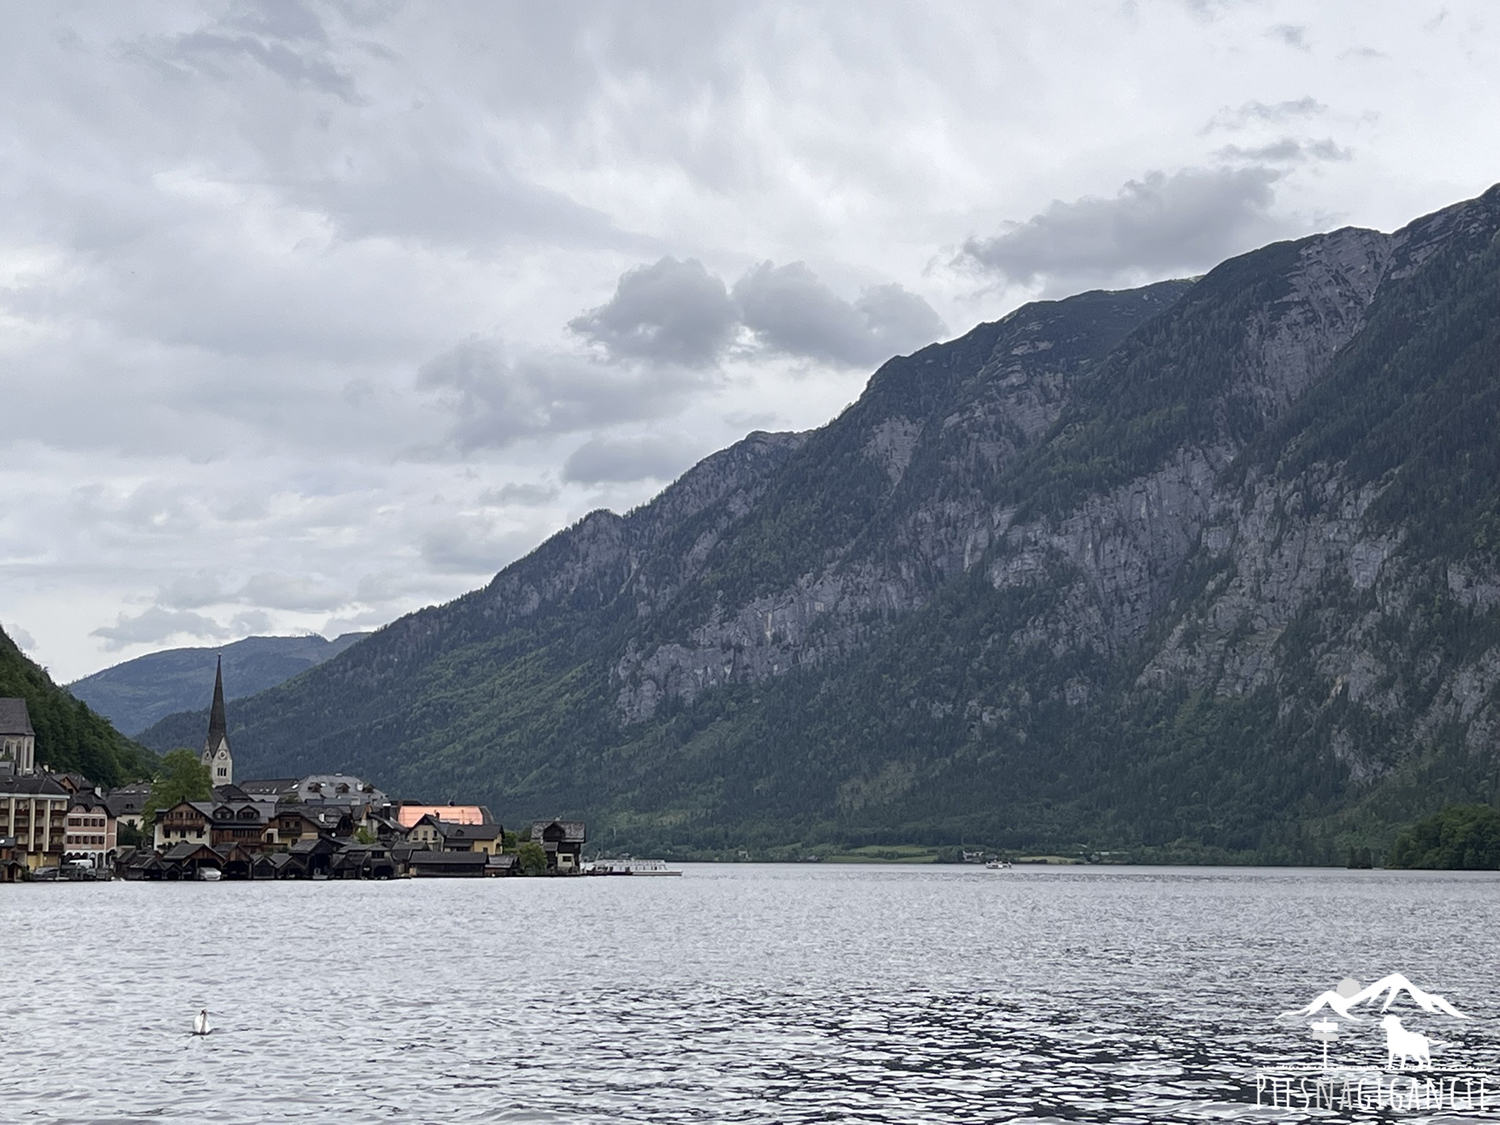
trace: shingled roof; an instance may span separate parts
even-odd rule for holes
[[[35,732],[30,721],[25,699],[14,697],[0,698],[0,736],[9,735],[25,735],[35,737]]]

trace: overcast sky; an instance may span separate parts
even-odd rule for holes
[[[589,510],[638,505],[702,456],[756,429],[811,429],[852,401],[882,358],[961,333],[1032,298],[1200,273],[1225,257],[1275,239],[1350,224],[1389,229],[1500,181],[1500,9],[1489,3],[1228,1],[858,4],[165,3],[0,5],[0,624],[61,681],[154,649],[277,632],[365,629],[471,589]]]

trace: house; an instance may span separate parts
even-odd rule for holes
[[[257,852],[267,850],[279,841],[275,826],[278,820],[278,810],[274,803],[245,801],[234,803],[223,803],[215,806],[212,813],[211,830],[211,844],[217,848],[237,846],[249,852]]]
[[[333,858],[341,849],[339,844],[327,836],[314,839],[303,839],[291,847],[290,854],[302,863],[307,874],[311,877],[328,877],[331,872]]]
[[[9,836],[0,837],[0,883],[10,883],[20,881],[26,869],[26,865],[22,859],[18,858],[17,842],[15,837]]]
[[[503,849],[503,827],[498,823],[474,824],[453,824],[437,820],[438,832],[442,841],[442,851],[481,852],[488,855],[500,855]]]
[[[190,840],[211,845],[214,807],[213,802],[185,801],[178,803],[158,816],[155,827],[154,846],[159,851],[167,849],[175,844]]]
[[[577,873],[581,866],[581,852],[586,839],[585,822],[554,820],[534,822],[531,832],[531,841],[540,844],[545,850],[549,872],[570,874]]]
[[[110,790],[105,796],[105,800],[117,825],[128,825],[138,830],[142,827],[142,812],[144,804],[150,794],[152,786],[148,781],[126,785]]]
[[[349,809],[340,807],[324,808],[293,804],[276,806],[274,822],[277,844],[286,845],[321,836],[348,836],[353,834],[353,819]]]
[[[35,732],[30,721],[25,699],[13,697],[0,698],[0,761],[11,763],[15,775],[26,776],[35,773]]]
[[[106,867],[112,863],[116,849],[116,820],[105,799],[94,790],[75,791],[67,811],[65,824],[64,859],[70,862],[81,862],[97,869]]]
[[[65,849],[67,812],[72,799],[66,789],[45,773],[19,774],[13,771],[14,760],[0,761],[0,822],[0,837],[14,838],[16,857],[32,869],[61,866]]]
[[[169,880],[195,879],[202,868],[210,868],[223,872],[226,857],[208,844],[186,839],[167,849],[160,857],[166,868],[165,878]]]
[[[351,879],[390,879],[396,876],[395,863],[387,847],[379,843],[371,844],[346,844],[333,860],[330,873],[332,878]]]
[[[134,881],[160,881],[166,878],[168,868],[163,859],[155,852],[145,848],[125,847],[116,855],[115,874],[122,879]]]
[[[416,849],[451,851],[481,851],[487,854],[500,854],[503,844],[503,827],[495,822],[475,824],[445,821],[429,813],[416,822],[406,833],[405,842]]]
[[[416,877],[484,877],[490,856],[482,853],[414,850],[406,858],[407,869]]]

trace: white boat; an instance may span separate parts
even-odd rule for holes
[[[993,870],[1009,870],[1013,867],[1010,861],[1001,859],[992,859],[986,863],[986,869]]]
[[[664,861],[657,859],[643,859],[621,858],[606,860],[597,860],[584,866],[583,873],[593,875],[682,876],[682,870],[669,868]]]
[[[222,871],[211,867],[201,867],[197,873],[197,879],[201,881],[218,881],[222,879]]]

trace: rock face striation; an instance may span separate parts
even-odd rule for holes
[[[641,510],[589,515],[464,599],[408,616],[292,683],[241,703],[235,748],[263,770],[350,769],[382,777],[390,788],[470,786],[501,808],[573,807],[631,840],[661,845],[848,839],[1176,849],[1182,853],[1325,859],[1352,840],[1383,842],[1390,827],[1450,798],[1489,799],[1500,767],[1500,188],[1387,234],[1353,228],[1274,245],[1225,263],[1200,279],[1040,303],[880,367],[861,399],[820,431],[753,435],[701,463]]]

